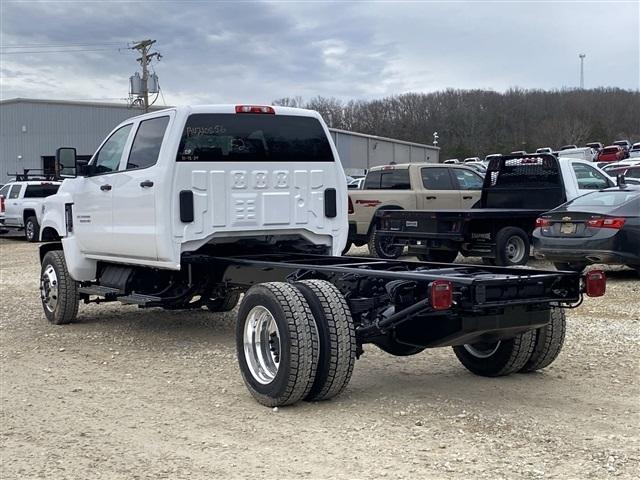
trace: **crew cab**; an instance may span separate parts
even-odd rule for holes
[[[578,304],[585,293],[596,297],[606,291],[603,272],[579,273],[433,264],[339,256],[347,240],[347,192],[345,175],[327,127],[317,112],[276,106],[222,105],[177,107],[132,118],[115,127],[86,166],[78,165],[73,147],[59,148],[56,155],[64,180],[57,194],[46,199],[42,227],[41,263],[40,294],[46,319],[57,326],[75,321],[80,303],[120,302],[141,307],[190,311],[205,307],[214,312],[233,310],[244,293],[237,311],[236,345],[239,368],[247,389],[259,403],[273,407],[308,400],[317,401],[335,397],[348,385],[355,361],[370,343],[395,356],[414,355],[427,348],[450,346],[465,368],[478,375],[497,376],[540,370],[554,361],[562,347],[566,322],[563,308]]]
[[[353,243],[358,246],[368,244],[370,255],[386,257],[383,249],[375,247],[376,239],[374,216],[376,212],[381,210],[448,209],[469,208],[479,200],[483,177],[470,167],[454,164],[448,165],[424,163],[407,163],[372,167],[366,175],[362,189],[349,192],[349,234],[345,254]],[[392,252],[391,257],[397,257],[396,253]]]
[[[388,253],[399,253],[405,245],[422,260],[448,262],[453,262],[459,253],[465,256],[481,256],[485,263],[507,266],[527,264],[529,258],[531,237],[537,218],[545,212],[567,201],[589,192],[615,185],[609,177],[589,162],[543,154],[510,155],[492,159],[488,168],[477,208],[466,209],[386,211],[377,213],[376,233],[379,239],[378,243]]]
[[[44,179],[33,178],[30,180],[21,180],[29,176],[20,174],[17,180],[6,184],[0,190],[0,226],[4,230],[24,230],[26,240],[33,242],[38,241],[40,227],[42,219],[42,209],[45,198],[56,193],[61,182]]]

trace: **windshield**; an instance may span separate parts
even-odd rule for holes
[[[577,198],[568,204],[572,206],[605,206],[612,207],[621,205],[635,198],[640,196],[640,191],[602,191],[600,192],[593,192]]]
[[[321,124],[316,118],[309,117],[263,114],[246,114],[193,114],[187,120],[177,154],[177,162],[241,161],[318,162],[329,162],[334,161],[333,155],[329,141]]]

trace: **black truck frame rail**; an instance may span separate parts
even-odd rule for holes
[[[431,347],[457,345],[479,341],[508,338],[523,332],[544,326],[549,322],[550,309],[555,306],[571,306],[581,302],[585,283],[579,273],[507,268],[473,265],[461,265],[296,253],[275,253],[217,256],[215,248],[206,248],[202,251],[183,254],[181,272],[166,272],[131,266],[104,265],[100,268],[98,282],[84,282],[78,290],[84,303],[115,301],[146,307],[160,307],[168,309],[198,309],[214,298],[223,298],[235,292],[243,292],[257,284],[276,281],[292,283],[309,279],[327,280],[336,286],[345,297],[354,323],[359,351],[364,343],[373,343],[388,351],[397,351],[398,346]]]
[[[582,301],[580,274],[552,272],[528,269],[512,269],[471,265],[458,265],[351,257],[341,257],[288,253],[250,256],[222,257],[194,254],[182,256],[186,265],[213,268],[224,288],[245,290],[258,283],[277,281],[293,282],[306,279],[322,279],[333,283],[345,296],[355,323],[358,343],[394,344],[429,347],[464,344],[486,338],[504,338],[548,324],[550,306],[569,306]],[[448,281],[452,301],[447,309],[438,309],[433,304],[432,288]]]

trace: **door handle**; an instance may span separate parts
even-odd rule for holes
[[[462,198],[466,200],[472,199],[474,197],[470,196],[463,196]]]
[[[438,198],[435,196],[427,196],[426,199],[428,200],[432,200]]]
[[[112,186],[108,184],[103,184],[105,185],[101,185],[100,188],[103,191],[110,191],[112,188]]]
[[[148,187],[152,187],[154,184],[154,182],[149,180],[145,180],[140,183],[140,186],[144,188]]]

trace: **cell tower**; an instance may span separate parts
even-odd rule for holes
[[[584,89],[584,59],[586,56],[586,54],[582,53],[579,54],[580,62],[580,89]]]

